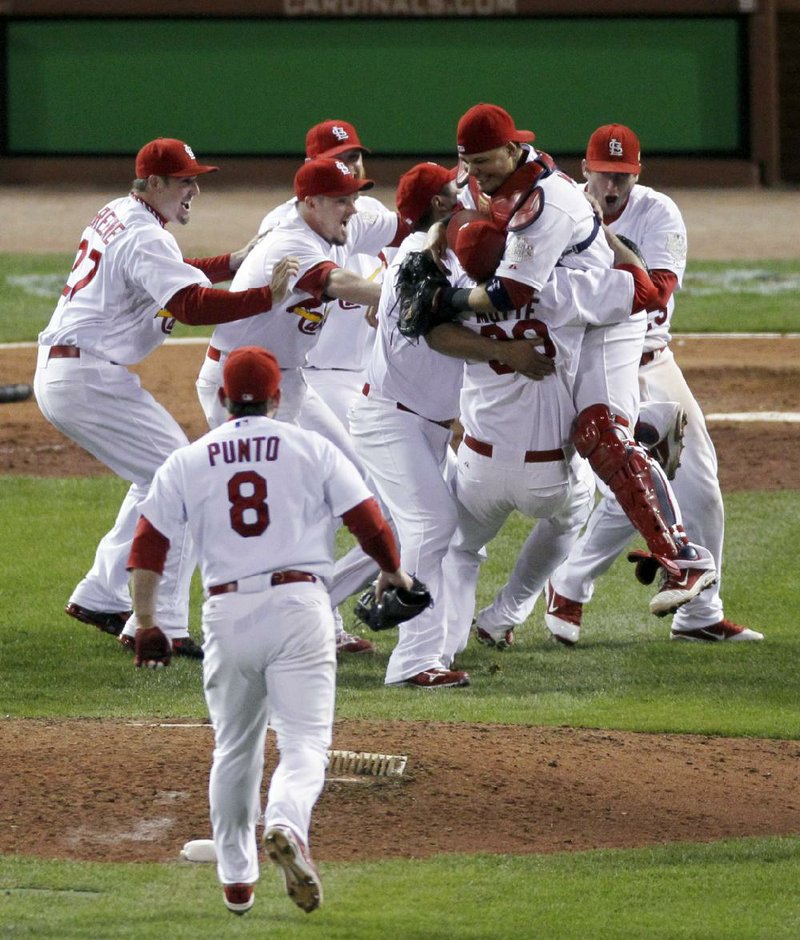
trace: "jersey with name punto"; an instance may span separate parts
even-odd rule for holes
[[[180,532],[181,522],[187,522],[196,546],[203,585],[214,585],[268,571],[297,568],[328,580],[333,572],[334,538],[340,516],[371,496],[355,467],[334,445],[314,432],[259,416],[229,420],[198,440],[174,452],[157,473],[141,512],[167,539]]]

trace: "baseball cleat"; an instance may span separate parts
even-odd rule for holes
[[[336,649],[337,655],[343,653],[349,654],[370,653],[375,651],[375,647],[373,643],[365,638],[345,632],[336,635]]]
[[[476,640],[481,644],[502,651],[508,649],[514,642],[514,633],[512,628],[506,628],[499,636],[495,636],[474,622]]]
[[[454,687],[465,687],[470,685],[470,678],[467,672],[450,670],[439,667],[426,670],[405,680],[401,684],[427,689]]]
[[[252,884],[236,883],[223,886],[223,891],[224,903],[228,910],[237,915],[243,915],[252,908],[254,901],[254,890]]]
[[[684,447],[684,437],[687,415],[685,410],[678,402],[641,402],[639,418],[634,431],[635,439],[644,446],[662,468],[668,480],[673,480],[680,465],[680,461]]]
[[[90,610],[70,601],[65,607],[65,612],[72,617],[84,623],[94,626],[103,632],[119,637],[127,621],[132,615],[132,610],[116,612],[103,612]]]
[[[552,582],[548,581],[545,590],[546,603],[545,624],[553,639],[562,644],[570,647],[576,645],[579,639],[582,614],[582,603],[571,600],[559,594],[554,590]]]
[[[183,656],[189,658],[202,660],[205,656],[201,646],[196,643],[190,636],[176,638],[171,638],[172,654],[176,656]]]
[[[661,617],[674,612],[717,581],[718,575],[709,551],[697,547],[695,553],[698,557],[689,561],[678,559],[674,560],[658,557],[657,560],[661,568],[661,581],[660,590],[649,602],[650,611],[655,615]],[[628,555],[629,560],[637,560],[638,556],[648,554],[640,552],[633,552]],[[649,556],[652,560],[657,556]]]
[[[190,636],[171,639],[172,655],[202,660],[205,657],[201,646],[196,643]],[[125,650],[135,651],[135,638],[126,634],[122,634],[118,637],[118,641]]]
[[[704,642],[714,642],[727,641],[734,642],[761,641],[765,636],[761,633],[738,625],[724,618],[717,623],[703,627],[684,631],[673,629],[671,633],[671,639]]]
[[[280,826],[272,826],[266,830],[263,839],[265,849],[270,859],[283,872],[287,894],[297,906],[308,913],[318,908],[323,901],[323,890],[319,874],[304,843],[292,833],[288,827]]]

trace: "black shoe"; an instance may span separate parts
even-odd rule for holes
[[[190,637],[180,637],[182,638],[172,639],[172,651],[173,655],[203,660],[204,653],[201,647]]]
[[[103,632],[118,637],[122,632],[127,621],[133,615],[131,610],[116,612],[100,612],[90,610],[70,602],[65,606],[65,613],[84,623],[94,626]]]

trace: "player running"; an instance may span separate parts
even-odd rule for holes
[[[413,581],[401,568],[392,533],[355,467],[329,442],[316,433],[273,420],[280,401],[281,371],[275,358],[263,348],[242,347],[225,359],[223,396],[231,419],[195,442],[174,452],[156,474],[142,511],[130,557],[137,620],[136,666],[156,666],[170,663],[169,643],[159,628],[157,599],[161,574],[186,524],[196,544],[206,597],[203,607],[204,649],[203,682],[216,743],[209,785],[210,814],[225,905],[233,914],[244,914],[252,907],[259,868],[255,830],[259,812],[267,726],[276,732],[279,758],[269,786],[264,817],[264,848],[283,873],[288,896],[307,913],[322,903],[322,885],[308,848],[311,813],[323,786],[334,713],[336,662],[333,616],[327,589],[332,576],[334,534],[340,517],[381,569],[377,597],[390,585],[411,589]]]

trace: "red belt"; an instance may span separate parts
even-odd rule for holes
[[[57,345],[49,347],[48,360],[59,358],[79,358],[81,354],[80,348],[70,345]]]
[[[220,350],[213,346],[209,344],[207,351],[207,357],[212,360],[219,362],[222,354]]]
[[[396,402],[396,408],[401,411],[413,414],[439,426],[450,431],[453,419],[442,421],[426,418],[403,404],[399,402]],[[365,383],[362,389],[362,393],[364,396],[368,396],[370,391],[370,387],[369,383]]]
[[[271,577],[270,582],[272,586],[276,586],[284,584],[302,582],[316,582],[317,578],[311,573],[290,569],[288,570],[274,572]],[[213,586],[208,589],[208,596],[214,596],[225,593],[237,592],[239,588],[239,581],[233,581]]]
[[[663,352],[666,347],[661,347],[661,348],[645,353],[641,356],[640,363],[639,362],[640,367],[644,366],[652,362]]]
[[[559,449],[554,450],[540,451],[526,451],[524,457],[524,463],[539,463],[561,461],[565,459],[563,450]],[[463,439],[463,443],[470,449],[479,454],[486,457],[491,458],[493,454],[493,445],[476,439],[466,434]]]

